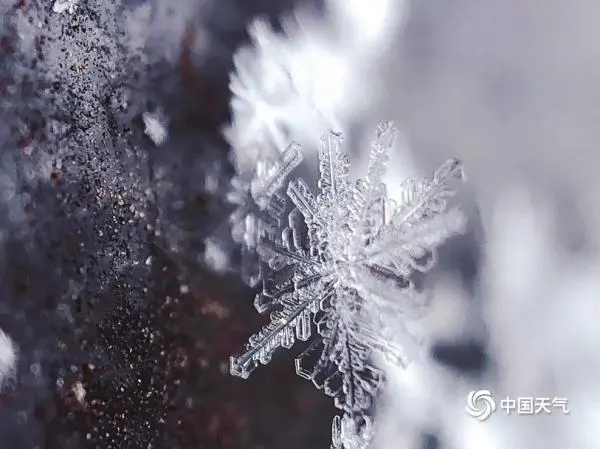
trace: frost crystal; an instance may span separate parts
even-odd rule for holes
[[[165,119],[161,111],[157,111],[153,113],[148,112],[144,112],[142,116],[145,127],[145,133],[153,142],[156,146],[160,146],[164,144],[168,137],[168,132]]]
[[[261,146],[274,146],[278,148],[285,148],[287,137],[279,124],[285,120],[294,90],[290,75],[286,71],[283,65],[265,58],[255,58],[251,50],[247,48],[242,48],[234,56],[236,71],[231,75],[230,88],[234,96],[231,103],[234,114],[242,120],[245,125],[241,130],[237,127],[228,128],[225,133],[229,141],[236,147],[246,148],[255,143]]]
[[[256,296],[255,305],[259,312],[271,311],[271,322],[250,338],[242,354],[231,358],[231,374],[245,378],[261,363],[267,364],[278,347],[291,348],[296,339],[306,341],[311,339],[314,321],[317,333],[315,340],[296,361],[297,374],[310,380],[332,398],[342,414],[333,418],[333,448],[357,449],[366,447],[373,436],[369,411],[384,382],[383,373],[372,364],[371,357],[374,351],[402,365],[408,363],[418,344],[407,331],[401,331],[406,324],[425,309],[410,278],[415,271],[426,272],[435,264],[435,248],[450,236],[462,230],[465,220],[459,209],[446,210],[447,200],[453,193],[449,186],[452,180],[463,175],[459,161],[447,160],[429,180],[405,181],[402,200],[396,203],[387,198],[385,186],[382,182],[389,150],[393,144],[396,131],[389,122],[378,127],[371,149],[366,177],[355,180],[349,179],[350,158],[341,151],[341,136],[332,132],[323,138],[319,152],[320,168],[319,195],[315,197],[302,179],[289,183],[287,194],[295,206],[289,217],[289,225],[277,239],[261,239],[257,249],[272,271],[263,281],[263,291]]]
[[[53,12],[58,13],[62,13],[66,11],[70,14],[71,14],[76,10],[77,6],[78,0],[56,0],[53,6]]]
[[[315,76],[319,82],[329,78],[320,71],[315,75],[316,61],[329,60],[325,54],[307,61],[306,53],[313,54],[302,39],[277,34],[265,20],[255,20],[249,28],[253,46],[239,48],[234,55],[235,70],[230,79],[232,123],[223,130],[223,134],[236,153],[236,168],[240,171],[254,166],[256,160],[282,152],[290,141],[312,135],[311,130],[318,130],[317,136],[322,132],[341,127],[328,107],[324,107],[316,101],[324,98],[339,86],[340,74],[338,65],[327,65],[327,74],[338,71],[333,83],[327,83],[326,93],[321,89],[314,91]]]
[[[256,255],[256,248],[261,237],[265,235],[272,235],[279,225],[279,220],[285,209],[285,198],[278,192],[289,175],[302,161],[302,155],[299,145],[292,142],[276,161],[263,160],[258,162],[255,171],[249,176],[240,175],[233,178],[231,183],[233,188],[227,195],[228,201],[236,206],[229,218],[232,231],[232,236],[235,241],[242,244],[242,279],[251,286],[255,286],[259,282],[260,270],[260,265]]]

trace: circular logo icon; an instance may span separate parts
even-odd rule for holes
[[[467,400],[466,410],[469,415],[481,421],[486,420],[496,409],[496,404],[490,391],[488,390],[479,390],[475,391],[471,391],[468,395]]]

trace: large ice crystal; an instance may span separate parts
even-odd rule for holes
[[[267,235],[273,235],[280,223],[280,219],[285,211],[285,199],[279,192],[290,174],[302,161],[302,154],[300,148],[297,144],[293,143],[275,160],[261,160],[256,165],[256,169],[250,176],[240,175],[233,177],[231,184],[232,188],[227,195],[227,200],[235,207],[229,218],[233,240],[241,244],[242,266],[242,278],[249,286],[255,286],[260,280],[260,264],[257,255],[257,246],[261,237]]]
[[[250,338],[243,353],[231,358],[231,374],[245,378],[261,363],[267,364],[278,347],[290,348],[296,340],[308,341],[313,335],[313,322],[316,327],[316,335],[308,348],[296,361],[297,374],[310,380],[332,398],[342,414],[334,418],[332,448],[357,449],[367,447],[372,435],[372,424],[369,411],[384,382],[383,373],[373,364],[371,356],[376,352],[404,366],[418,349],[418,344],[406,330],[404,325],[418,316],[425,309],[411,278],[416,271],[427,272],[436,261],[435,250],[444,240],[463,229],[465,218],[457,208],[447,211],[447,200],[453,193],[450,183],[462,175],[462,166],[457,160],[448,160],[427,180],[404,182],[402,200],[397,203],[388,199],[382,179],[385,172],[388,151],[392,146],[396,132],[391,123],[381,123],[371,148],[366,177],[353,180],[349,178],[350,159],[341,149],[342,137],[332,132],[322,139],[319,151],[320,173],[318,197],[312,194],[308,185],[301,178],[289,183],[287,193],[295,207],[289,215],[289,224],[276,239],[263,238],[256,248],[271,270],[263,279],[263,291],[256,296],[255,305],[260,313],[271,311],[270,323]]]

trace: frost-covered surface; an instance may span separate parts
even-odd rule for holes
[[[320,434],[327,438],[328,417],[320,424],[321,405],[292,428],[271,438],[260,432],[262,416],[282,417],[281,409],[295,410],[296,401],[310,408],[316,394],[305,393],[301,381],[286,380],[295,392],[274,402],[259,402],[251,395],[240,393],[223,368],[240,328],[249,327],[253,314],[235,312],[247,292],[236,277],[221,281],[200,267],[205,263],[231,274],[236,264],[226,257],[227,241],[203,241],[227,207],[225,196],[232,173],[219,129],[227,119],[227,84],[233,49],[241,43],[249,17],[268,10],[257,2],[218,2],[232,14],[199,1],[173,2],[162,0],[109,2],[97,0],[73,2],[0,0],[0,210],[0,327],[12,340],[19,356],[13,362],[5,344],[0,346],[1,372],[4,376],[0,393],[0,446],[13,448],[58,447],[65,448],[214,447],[279,446],[290,437],[299,447],[314,446]],[[280,11],[290,2],[280,2],[270,12]]]
[[[446,211],[447,200],[453,193],[449,185],[463,175],[459,161],[449,160],[436,171],[431,180],[406,181],[403,186],[403,200],[397,204],[387,198],[383,177],[396,131],[390,123],[381,123],[371,146],[366,176],[355,180],[349,178],[350,158],[341,148],[342,138],[333,133],[323,136],[319,152],[320,168],[319,193],[316,197],[303,179],[290,182],[287,193],[295,207],[289,216],[289,224],[276,240],[265,236],[256,249],[271,269],[263,274],[263,291],[256,296],[255,305],[259,312],[271,312],[269,324],[251,338],[243,353],[231,359],[231,373],[246,379],[259,364],[268,364],[276,348],[291,348],[296,340],[311,341],[311,345],[296,361],[297,373],[331,396],[342,413],[333,422],[333,447],[355,449],[367,447],[372,437],[372,418],[369,413],[384,383],[384,375],[371,361],[375,354],[406,366],[419,351],[419,338],[411,333],[412,321],[424,312],[424,303],[411,278],[418,272],[428,272],[436,261],[436,248],[448,238],[462,231],[465,219],[457,208]]]
[[[210,49],[213,75],[203,76],[201,39],[186,39],[188,21],[202,29],[194,9],[160,0],[145,2],[49,2],[1,0],[0,53],[0,328],[15,342],[11,350],[3,338],[0,344],[0,446],[15,449],[41,447],[208,447],[226,439],[228,422],[237,428],[243,420],[239,398],[234,407],[224,404],[236,397],[218,365],[229,353],[205,349],[216,332],[227,332],[227,309],[227,299],[240,294],[238,281],[224,302],[217,292],[224,287],[199,268],[205,255],[202,243],[221,198],[209,204],[230,177],[226,147],[219,139],[219,125],[225,121],[229,51]],[[208,258],[219,268],[227,261],[209,245]],[[221,393],[212,399],[199,393],[207,381]],[[227,46],[235,46],[243,33],[243,24],[228,39]],[[154,143],[145,133],[144,116],[154,130]],[[143,17],[162,26],[145,26]],[[189,424],[192,414],[203,425]],[[160,110],[157,123],[147,119]],[[214,94],[209,99],[202,88]]]
[[[143,262],[151,255],[146,227],[149,172],[146,155],[130,140],[135,134],[117,126],[111,96],[122,87],[128,58],[121,49],[116,3],[88,2],[70,11],[54,12],[52,2],[31,1],[12,7],[4,17],[0,119],[7,130],[2,135],[2,219],[0,223],[4,237],[0,267],[1,300],[0,325],[19,347],[19,359],[15,365],[15,380],[2,393],[6,399],[0,408],[2,444],[12,447],[32,447],[45,435],[44,421],[35,417],[57,407],[53,400],[55,396],[67,396],[82,378],[85,364],[108,367],[123,363],[123,358],[103,340],[102,331],[90,333],[90,329],[113,321],[114,303],[121,307],[142,307],[151,267]],[[90,441],[107,440],[102,434],[107,423],[100,423],[90,432]],[[107,298],[115,300],[110,307]]]

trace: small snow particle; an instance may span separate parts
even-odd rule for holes
[[[143,115],[143,119],[145,126],[145,134],[153,141],[155,145],[160,146],[166,141],[168,134],[164,117],[158,112],[152,113],[146,111]]]
[[[77,4],[79,0],[56,0],[53,6],[53,12],[58,13],[62,13],[66,11],[70,14],[72,14],[76,9],[77,8]]]
[[[15,366],[17,360],[16,349],[14,344],[10,338],[0,329],[0,386],[1,386],[6,377],[7,377],[14,372]]]
[[[212,239],[207,239],[205,242],[205,250],[204,259],[206,264],[212,269],[217,272],[224,272],[227,268],[229,264],[228,256],[222,248]]]
[[[86,391],[81,382],[77,381],[72,387],[72,391],[76,399],[79,403],[83,405],[85,400],[86,395]]]

